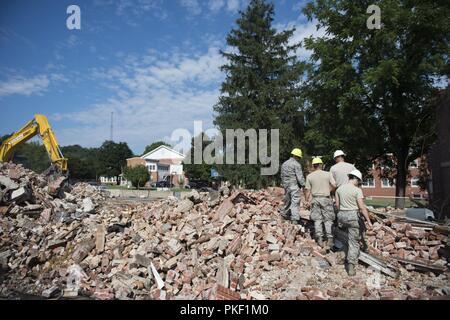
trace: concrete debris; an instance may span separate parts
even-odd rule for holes
[[[12,191],[11,196],[11,201],[13,201],[18,204],[22,203],[29,199],[30,197],[29,191],[24,187],[21,187],[16,190]]]
[[[48,194],[55,197],[60,195],[60,194],[62,190],[63,186],[67,179],[65,176],[60,176],[58,177],[52,181],[49,182],[48,187]]]
[[[438,251],[449,241],[443,234],[408,223],[388,219],[378,219],[373,231],[367,233],[370,257],[364,256],[369,266],[362,264],[357,266],[357,275],[349,279],[343,265],[339,264],[337,254],[318,247],[309,232],[299,232],[305,228],[311,232],[310,222],[303,226],[290,224],[281,219],[278,212],[282,201],[283,189],[271,188],[259,191],[234,191],[229,194],[216,194],[214,207],[208,193],[191,192],[184,200],[170,198],[148,202],[110,202],[109,195],[83,183],[73,185],[61,184],[57,197],[49,193],[45,178],[21,167],[9,163],[0,165],[0,176],[9,177],[8,172],[14,172],[14,181],[30,190],[30,199],[21,204],[11,200],[12,189],[5,192],[6,203],[0,206],[9,208],[0,218],[0,269],[3,277],[0,286],[0,297],[11,297],[18,293],[39,295],[44,298],[56,298],[127,299],[211,299],[226,300],[249,299],[298,299],[302,300],[351,299],[435,299],[448,295],[447,261],[440,256]],[[418,264],[433,265],[435,269],[418,272]],[[85,211],[88,198],[96,209]],[[396,279],[384,273],[397,270]],[[403,260],[392,259],[403,255]],[[418,262],[408,265],[407,260]]]
[[[90,197],[87,198],[83,199],[82,204],[82,208],[83,212],[88,213],[93,213],[95,209],[95,206]]]
[[[20,187],[19,186],[17,183],[16,183],[10,178],[6,176],[2,175],[0,175],[0,185],[2,189],[5,189],[14,190]]]
[[[187,212],[193,208],[194,204],[191,200],[187,199],[180,201],[177,208],[176,207],[176,211],[180,213],[184,213]]]

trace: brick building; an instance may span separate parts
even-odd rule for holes
[[[395,197],[395,180],[391,181],[389,178],[383,177],[382,173],[382,169],[374,164],[373,168],[370,173],[371,177],[366,179],[363,183],[362,187],[364,195],[370,197],[370,196],[381,197]],[[409,169],[409,175],[407,179],[407,186],[405,194],[406,198],[410,196],[416,198],[427,198],[427,193],[425,190],[421,190],[418,184],[419,169],[418,168],[420,164],[420,158],[410,164]]]

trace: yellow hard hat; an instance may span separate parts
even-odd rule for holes
[[[302,157],[302,150],[298,148],[296,148],[292,150],[291,154],[300,158]]]
[[[323,164],[323,162],[321,158],[319,157],[315,157],[314,159],[313,157],[312,164],[314,165],[319,164]]]

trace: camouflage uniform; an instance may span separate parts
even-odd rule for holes
[[[339,227],[346,231],[347,237],[347,242],[345,249],[347,262],[354,265],[357,265],[360,249],[360,243],[359,245],[360,235],[359,214],[357,210],[353,211],[340,211],[337,216],[338,218],[338,223]]]
[[[323,236],[323,224],[325,227],[325,232],[328,240],[333,238],[332,231],[332,226],[335,220],[335,216],[332,199],[328,197],[314,197],[311,204],[310,217],[314,221],[315,237],[321,239]]]
[[[305,185],[305,181],[300,163],[292,157],[284,162],[281,167],[281,176],[282,184],[285,190],[284,201],[282,212],[282,216],[287,219],[290,218],[293,220],[300,220],[299,207],[300,209],[300,189]]]

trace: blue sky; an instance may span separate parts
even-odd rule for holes
[[[218,68],[226,62],[219,53],[220,49],[226,49],[225,36],[234,27],[239,10],[245,8],[248,0],[97,0],[88,1],[74,0],[69,1],[59,0],[2,0],[0,6],[0,135],[10,133],[17,130],[38,112],[47,115],[61,145],[79,144],[88,147],[98,146],[110,136],[110,114],[114,111],[114,141],[127,141],[135,154],[141,154],[146,144],[162,139],[170,142],[170,135],[176,128],[185,128],[193,132],[193,120],[201,120],[205,129],[212,127],[213,115],[212,107],[217,101],[223,75]],[[276,11],[275,25],[279,30],[292,26],[297,28],[293,41],[300,41],[306,36],[315,33],[315,23],[308,23],[300,11],[304,1],[275,0]],[[67,6],[77,4],[81,10],[81,30],[68,30],[66,26]],[[299,55],[306,57],[308,53],[300,49]]]

